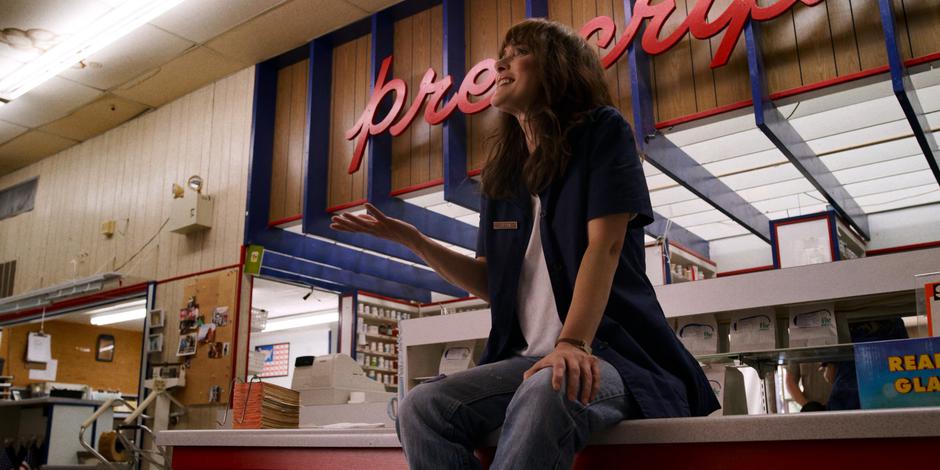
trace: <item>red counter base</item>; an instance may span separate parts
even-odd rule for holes
[[[759,468],[763,470],[805,468],[845,469],[888,468],[935,468],[936,450],[940,448],[940,437],[919,438],[866,439],[760,442],[591,446],[579,454],[573,468],[577,470],[623,468],[647,469],[744,470]],[[357,469],[386,470],[408,468],[401,450],[397,448],[261,448],[239,447],[178,447],[173,449],[173,468],[178,470],[286,470],[314,468],[321,470]],[[478,450],[485,469],[489,467],[495,448]]]

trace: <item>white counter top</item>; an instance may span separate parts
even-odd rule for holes
[[[940,436],[940,408],[910,408],[900,409],[805,413],[785,415],[765,415],[660,419],[625,421],[611,429],[598,433],[591,438],[591,445],[690,443],[764,441],[922,437],[927,436]],[[394,429],[329,430],[309,429],[291,429],[287,430],[204,430],[159,432],[156,439],[157,445],[184,446],[322,447],[400,447]],[[496,433],[487,438],[487,444],[495,445]]]

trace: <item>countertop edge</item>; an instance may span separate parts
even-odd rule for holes
[[[909,408],[904,409],[822,412],[784,415],[677,418],[624,421],[610,429],[596,433],[591,439],[591,445],[615,445],[729,442],[789,441],[800,440],[898,438],[913,437],[940,437],[940,408]],[[186,430],[157,432],[157,445],[187,447],[249,446],[254,447],[373,447],[377,448],[400,447],[397,436],[392,428],[349,430],[298,429],[282,430]],[[486,444],[495,445],[498,434],[493,433],[485,440]]]

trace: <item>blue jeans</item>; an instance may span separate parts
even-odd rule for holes
[[[399,435],[410,469],[480,469],[482,464],[473,456],[473,450],[489,432],[503,426],[491,469],[566,469],[571,467],[576,453],[585,446],[591,433],[609,427],[631,416],[631,411],[635,409],[616,369],[600,359],[601,385],[595,400],[586,405],[566,398],[564,384],[558,392],[551,388],[551,368],[542,369],[524,382],[523,373],[541,358],[534,357],[514,357],[499,362],[488,364],[418,385],[406,394],[399,408]]]

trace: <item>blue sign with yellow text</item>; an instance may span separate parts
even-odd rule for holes
[[[860,401],[862,409],[934,406],[940,406],[940,337],[859,343],[855,345],[855,352]]]

